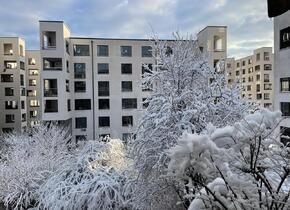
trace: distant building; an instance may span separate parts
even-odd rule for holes
[[[226,70],[227,68],[227,76],[228,84],[230,85],[237,81],[242,86],[241,96],[248,99],[253,101],[263,107],[269,108],[273,108],[273,103],[274,93],[273,89],[274,83],[273,57],[272,48],[270,47],[263,47],[258,49],[254,50],[253,54],[246,57],[235,60],[234,58],[227,59]]]

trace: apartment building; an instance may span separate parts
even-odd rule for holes
[[[227,59],[226,70],[227,68],[227,79],[229,86],[235,82],[240,83],[242,88],[241,96],[253,101],[263,107],[273,109],[274,89],[273,91],[274,82],[273,59],[274,59],[271,47],[264,47],[254,50],[252,55],[239,59],[231,58]]]
[[[145,70],[142,66],[147,63],[150,67],[154,62],[151,51],[153,42],[146,39],[119,39],[76,37],[71,36],[70,30],[66,24],[61,21],[40,21],[40,48],[42,96],[41,98],[42,116],[42,121],[57,121],[62,124],[70,126],[72,130],[72,134],[76,141],[87,139],[94,139],[107,135],[114,137],[125,139],[136,131],[139,119],[147,105],[143,103],[153,90],[150,89],[142,90],[140,81]],[[219,59],[226,59],[226,27],[208,26],[198,34],[198,39],[201,49],[209,54],[211,57],[210,61],[212,65]]]
[[[274,59],[275,69],[274,76],[275,80],[274,97],[274,106],[275,110],[281,110],[283,118],[283,120],[280,125],[280,130],[282,134],[281,141],[284,142],[289,142],[290,132],[290,73],[289,69],[290,63],[290,11],[278,16],[274,18]]]

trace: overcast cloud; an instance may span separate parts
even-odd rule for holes
[[[171,38],[172,32],[179,31],[182,35],[195,34],[207,25],[224,25],[228,26],[228,57],[234,56],[239,57],[247,55],[251,53],[253,49],[260,47],[273,45],[273,25],[272,20],[267,17],[267,5],[265,0],[0,0],[0,36],[22,36],[26,41],[26,48],[31,49],[37,49],[39,44],[38,29],[38,20],[63,20],[70,27],[73,36],[84,36],[114,38],[149,38],[152,33],[152,29],[162,38]]]

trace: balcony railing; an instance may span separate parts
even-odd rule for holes
[[[50,88],[48,89],[44,89],[44,97],[57,97],[58,93],[57,95],[57,88]]]

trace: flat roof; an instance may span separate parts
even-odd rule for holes
[[[199,30],[198,34],[205,30],[205,29],[210,28],[227,28],[227,26],[220,25],[216,25],[214,26],[207,26],[200,31]]]

